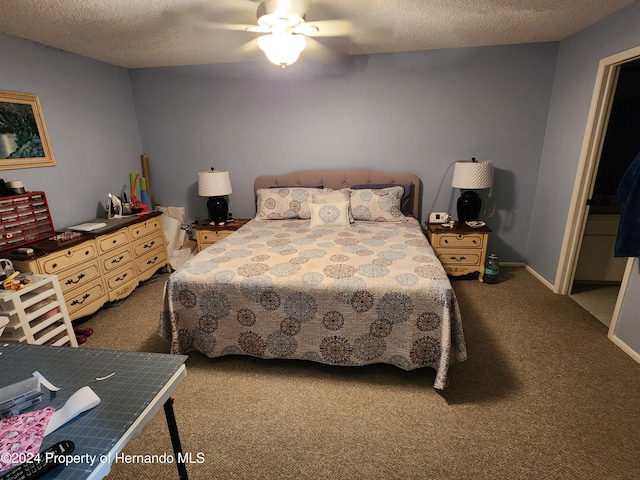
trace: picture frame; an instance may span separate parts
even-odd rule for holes
[[[37,95],[0,91],[0,170],[6,170],[39,167],[55,166],[56,162],[53,154],[40,103]]]

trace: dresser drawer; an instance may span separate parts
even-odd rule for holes
[[[163,239],[161,235],[154,235],[152,236],[143,238],[143,239],[133,244],[134,257],[137,258],[147,254],[147,253],[160,246],[163,245]]]
[[[105,277],[109,297],[109,301],[114,301],[126,297],[134,290],[137,285],[136,277],[133,263],[130,263],[129,265],[121,269],[111,273]]]
[[[61,287],[62,293],[66,296],[68,292],[76,288],[83,287],[94,280],[100,278],[101,274],[98,262],[94,260],[90,263],[83,264],[65,271],[61,274],[58,275],[59,282]]]
[[[108,272],[119,268],[126,264],[132,262],[132,255],[128,245],[126,245],[108,256],[100,259],[104,272]]]
[[[99,254],[102,255],[122,246],[128,245],[129,241],[126,229],[122,229],[114,233],[98,237],[97,242]]]
[[[133,226],[129,227],[129,232],[133,241],[155,232],[162,232],[162,223],[160,217],[159,217],[139,223]]]
[[[145,256],[135,261],[136,269],[136,273],[140,278],[141,281],[148,278],[157,270],[167,264],[166,252],[164,248],[158,248]]]
[[[81,264],[92,258],[96,258],[96,248],[93,241],[88,241],[71,248],[48,255],[38,261],[41,273],[50,274],[57,274],[65,269]]]
[[[98,279],[76,293],[73,293],[67,297],[65,297],[65,301],[70,317],[73,319],[95,312],[106,302],[107,298],[104,286],[101,279]]]
[[[482,248],[483,244],[484,235],[480,234],[441,234],[436,236],[436,246],[440,248],[458,248],[462,247],[471,248]]]

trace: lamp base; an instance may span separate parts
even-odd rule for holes
[[[457,202],[457,206],[458,220],[462,222],[473,221],[478,220],[481,208],[481,200],[477,193],[473,191],[464,191],[459,198]]]
[[[210,221],[219,224],[223,224],[226,222],[228,213],[228,204],[224,196],[217,196],[215,197],[209,197],[209,200],[207,202],[207,206],[209,214]]]

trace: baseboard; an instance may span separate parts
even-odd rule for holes
[[[548,281],[543,277],[540,274],[527,264],[524,264],[524,268],[535,277],[542,283],[555,293],[557,293],[553,284]]]
[[[612,342],[622,350],[630,357],[638,363],[640,363],[640,354],[624,342],[618,337],[614,334],[609,333],[608,337]]]

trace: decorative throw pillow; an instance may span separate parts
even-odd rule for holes
[[[350,224],[348,213],[349,207],[349,202],[339,202],[335,203],[330,203],[322,204],[314,203],[310,204],[311,214],[310,228],[341,226],[339,227],[348,227]]]
[[[405,218],[401,211],[401,200],[404,190],[402,186],[379,189],[368,189],[352,190],[350,198],[350,204],[352,216],[355,220],[372,221],[399,221]]]
[[[404,215],[411,216],[411,210],[410,197],[411,193],[412,183],[403,184],[401,185],[387,183],[389,184],[363,184],[353,185],[350,189],[379,189],[388,188],[396,186],[403,186],[404,192],[401,201],[401,210]]]
[[[295,187],[291,188],[280,188],[258,189],[257,194],[257,211],[256,218],[265,220],[300,219],[310,219],[311,217],[309,206],[313,198],[314,193],[322,191],[321,189],[304,187]]]
[[[321,192],[313,194],[313,203],[318,204],[323,204],[343,202],[349,202],[351,189],[346,188],[338,190],[325,189]],[[354,220],[349,209],[349,219],[352,223]]]

